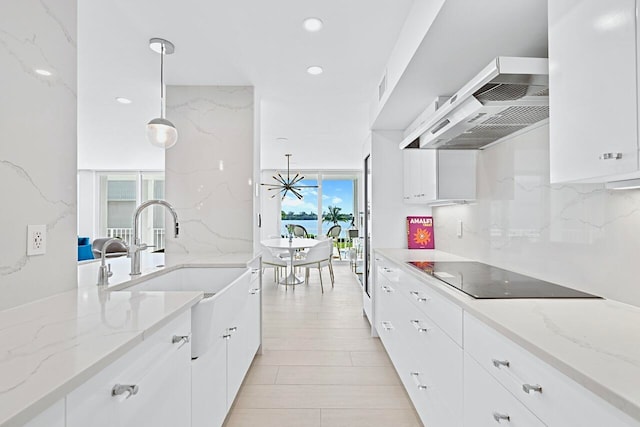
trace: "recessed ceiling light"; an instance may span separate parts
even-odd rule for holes
[[[124,97],[118,97],[117,96],[116,101],[122,104],[131,104],[132,102],[133,101],[129,99]]]
[[[51,76],[52,74],[53,73],[45,69],[35,69],[34,71],[38,74],[44,76]]]
[[[312,75],[318,75],[323,73],[323,68],[319,66],[311,66],[307,68],[307,72]]]
[[[303,28],[309,32],[316,32],[322,29],[323,25],[323,21],[318,18],[312,17],[308,17],[310,18],[306,18],[303,22]]]

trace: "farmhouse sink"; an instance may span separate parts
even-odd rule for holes
[[[234,311],[238,309],[236,302],[243,300],[250,285],[251,273],[248,268],[196,267],[184,267],[138,282],[130,286],[118,290],[125,291],[202,291],[205,295],[203,299],[193,307],[191,312],[192,330],[191,351],[193,360],[203,354],[220,335],[224,334],[225,327],[228,327],[225,320],[233,317]]]

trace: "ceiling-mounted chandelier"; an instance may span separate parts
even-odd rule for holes
[[[289,191],[296,196],[299,200],[303,198],[301,191],[302,188],[317,188],[317,185],[295,185],[304,179],[304,177],[298,173],[292,178],[290,176],[290,160],[291,154],[284,154],[287,158],[287,171],[286,180],[279,172],[272,177],[279,183],[277,184],[268,184],[262,183],[261,185],[269,187],[268,191],[278,191],[271,196],[271,199],[281,193],[283,200]]]

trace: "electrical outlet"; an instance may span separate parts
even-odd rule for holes
[[[46,253],[46,225],[28,225],[27,234],[27,256],[37,255],[41,255]]]

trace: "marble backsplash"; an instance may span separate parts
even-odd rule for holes
[[[480,152],[478,163],[478,198],[476,203],[433,208],[434,216],[436,248],[498,266],[634,305],[640,306],[640,190],[617,191],[607,190],[599,184],[550,185],[549,180],[549,147],[548,126],[544,125],[529,132]],[[458,219],[463,221],[463,234],[460,239],[456,234]]]
[[[2,77],[0,81],[0,127],[2,134],[0,145],[0,234],[2,241],[0,248],[0,310],[77,287],[76,270],[76,107],[77,103],[76,78],[76,1],[22,0],[2,2],[0,17],[0,60]],[[28,224],[45,224],[47,231],[47,254],[26,257],[27,229]],[[36,69],[48,70],[52,75],[46,76],[35,73]]]
[[[173,254],[225,254],[253,251],[253,204],[254,92],[252,87],[236,86],[169,86],[167,90],[167,116],[175,125],[179,133],[178,143],[165,152],[166,199],[175,206],[180,219],[180,237],[176,239],[169,237],[166,244],[167,257]]]

